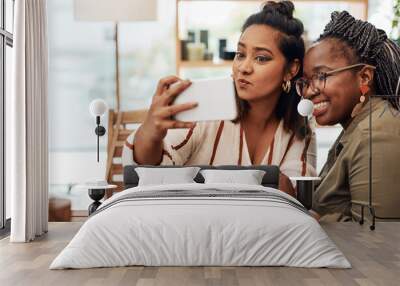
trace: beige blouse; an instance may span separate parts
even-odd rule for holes
[[[161,165],[251,165],[251,161],[248,149],[244,130],[240,123],[234,123],[230,121],[208,121],[206,122],[198,122],[194,128],[188,129],[170,129],[163,141],[163,156]],[[270,145],[261,163],[263,165],[277,165],[284,174],[288,176],[299,176],[303,175],[312,176],[316,176],[316,144],[315,133],[312,134],[311,139],[305,140],[300,140],[291,132],[285,131],[283,127],[283,120],[281,120]],[[127,139],[123,150],[122,159],[123,165],[137,164],[133,159],[133,142],[135,131]]]

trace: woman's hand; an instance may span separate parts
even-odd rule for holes
[[[195,122],[185,122],[174,120],[171,118],[180,112],[192,109],[196,107],[197,103],[194,102],[174,105],[170,105],[176,97],[192,84],[189,80],[182,80],[175,76],[168,76],[160,80],[158,84],[157,89],[153,97],[151,105],[148,112],[147,117],[141,127],[142,131],[148,139],[154,142],[159,142],[166,136],[168,129],[181,128],[190,128],[194,126]]]
[[[284,174],[280,172],[279,177],[279,190],[280,190],[296,198],[296,192],[289,178]]]

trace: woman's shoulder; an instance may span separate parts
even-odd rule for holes
[[[400,111],[394,108],[391,103],[385,100],[379,100],[376,105],[376,108],[372,111],[371,116],[371,123],[370,120],[370,115],[366,116],[358,125],[358,129],[360,133],[370,136],[369,135],[370,124],[371,126],[372,136],[374,136],[374,133],[379,134],[384,134],[391,133],[389,134],[400,136]]]

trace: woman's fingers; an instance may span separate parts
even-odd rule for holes
[[[162,95],[164,91],[168,89],[170,85],[171,85],[181,80],[179,77],[172,75],[163,78],[159,80],[156,91],[155,95],[158,96]]]
[[[152,100],[152,104],[150,107],[147,119],[143,125],[155,132],[165,135],[167,129],[184,128],[192,128],[196,124],[193,122],[185,122],[173,120],[172,117],[178,113],[195,108],[199,104],[192,102],[182,104],[170,105],[175,98],[177,96],[183,91],[190,86],[191,82],[188,80],[182,80],[175,76],[170,76],[161,79],[158,84],[155,95]]]
[[[170,88],[164,92],[165,97],[164,98],[165,101],[163,103],[166,105],[170,104],[175,98],[191,85],[191,83],[189,80],[185,80],[170,86]]]
[[[161,108],[156,115],[162,118],[168,118],[180,112],[192,109],[196,107],[197,107],[198,103],[194,102],[190,102],[188,103],[178,104],[165,107]]]

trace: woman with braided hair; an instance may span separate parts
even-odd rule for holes
[[[341,124],[344,129],[329,152],[327,161],[320,174],[322,179],[314,194],[313,210],[316,216],[338,220],[359,219],[361,210],[359,203],[368,203],[369,170],[369,104],[372,104],[372,138],[373,146],[372,163],[373,169],[372,182],[373,192],[372,201],[375,207],[376,215],[382,217],[400,217],[400,117],[395,117],[399,110],[399,99],[385,98],[385,95],[394,95],[400,74],[400,48],[386,36],[385,32],[365,21],[357,20],[345,11],[332,13],[331,20],[318,40],[306,53],[304,64],[304,76],[295,82],[299,96],[312,100],[314,107],[314,115],[318,124],[323,125]]]

